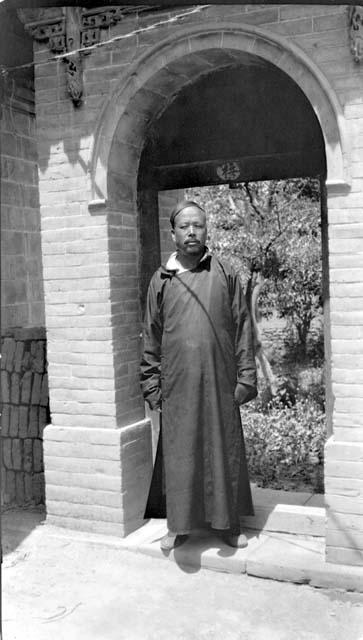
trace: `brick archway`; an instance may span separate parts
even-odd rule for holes
[[[123,535],[142,524],[152,465],[150,428],[139,386],[140,306],[140,228],[138,216],[137,183],[143,146],[152,125],[182,89],[212,71],[262,60],[295,83],[314,112],[324,140],[321,147],[326,159],[328,197],[324,217],[329,219],[329,268],[331,304],[328,361],[332,363],[332,392],[334,432],[326,446],[327,557],[330,561],[362,564],[362,533],[361,494],[357,491],[347,499],[346,487],[361,483],[361,469],[356,461],[363,457],[361,380],[355,366],[363,366],[360,351],[362,317],[361,310],[361,140],[352,138],[362,110],[354,102],[359,96],[351,60],[346,79],[356,87],[351,98],[345,88],[340,90],[345,99],[344,112],[332,87],[313,59],[286,36],[273,35],[270,31],[240,23],[225,22],[212,18],[208,24],[170,28],[170,36],[154,46],[148,41],[145,53],[132,65],[122,59],[123,51],[105,50],[105,57],[90,56],[90,69],[85,74],[85,111],[64,113],[64,103],[60,99],[55,112],[38,89],[40,134],[52,160],[40,185],[42,209],[44,253],[48,266],[45,278],[52,422],[44,432],[48,519],[72,526]],[[73,192],[74,177],[60,182],[69,210],[69,228],[62,227],[67,215],[53,192],[59,178],[58,152],[52,135],[74,136],[69,153],[68,162],[75,159],[82,178],[76,178],[78,193]],[[338,19],[339,28],[331,41],[346,47],[346,32]],[[64,78],[55,62],[50,65],[58,92]],[[333,84],[340,71],[334,69],[334,58],[330,57],[325,66]],[[73,390],[62,376],[73,374],[76,361],[77,388]],[[74,228],[81,237],[80,256],[74,256]],[[38,87],[55,86],[38,69]],[[87,186],[84,182],[84,149],[88,153]],[[67,474],[73,466],[82,473],[80,480]],[[99,113],[99,104],[111,87],[115,87]],[[82,354],[71,351],[82,336]],[[139,56],[141,47],[132,48],[132,55]],[[98,87],[106,68],[104,88]],[[80,297],[77,285],[83,285],[88,281]],[[97,380],[97,385],[89,385],[90,375]],[[325,223],[325,244],[328,248],[327,227]],[[352,191],[348,171],[352,167]],[[98,95],[91,94],[96,83]],[[90,302],[86,309],[80,300]],[[330,29],[328,20],[323,31]],[[75,488],[67,486],[76,480]]]
[[[133,268],[139,289],[142,278],[142,236],[137,220],[138,202],[138,178],[141,155],[149,128],[185,86],[210,72],[236,65],[249,63],[261,58],[290,76],[307,98],[318,120],[324,141],[328,188],[340,191],[349,185],[349,163],[343,114],[337,97],[320,71],[309,58],[296,47],[276,36],[270,36],[255,28],[221,24],[218,28],[200,27],[187,31],[176,40],[168,40],[155,47],[152,54],[140,59],[120,81],[118,86],[107,102],[101,114],[89,164],[90,189],[92,199],[91,206],[104,207],[108,213],[110,242],[121,248],[112,267],[119,275],[117,285],[111,287],[111,302],[116,309],[120,299],[126,298],[127,278],[121,277],[127,267]],[[137,372],[139,356],[138,338],[140,326],[130,327],[129,335],[123,335],[124,328],[119,326],[118,318],[114,315],[111,320],[115,346],[113,354],[115,370],[126,366],[130,373],[126,380],[118,378],[116,386],[116,413],[121,430],[129,423],[128,403],[132,401],[134,419],[141,421],[123,432],[134,438],[136,428],[140,453],[148,448],[149,429],[144,419],[144,411]],[[148,472],[144,463],[138,473],[137,498],[125,511],[137,512],[140,521],[148,484]],[[331,348],[329,298],[327,295],[326,314],[327,324],[326,337],[328,372],[327,386],[331,388],[330,374]],[[133,244],[127,256],[123,249],[124,233],[130,233],[141,242]],[[158,231],[152,221],[147,230],[157,242]],[[147,205],[147,210],[155,206],[155,191]],[[128,468],[125,452],[121,452],[122,468]],[[327,256],[327,227],[325,223],[325,244]],[[135,484],[130,475],[129,483]],[[327,453],[331,457],[329,443]],[[332,415],[333,407],[327,412]]]
[[[298,48],[276,36],[268,36],[254,27],[238,27],[222,24],[217,27],[200,27],[188,30],[176,40],[168,40],[155,47],[152,54],[140,59],[120,81],[101,113],[89,164],[90,189],[92,194],[90,209],[102,207],[108,211],[110,242],[115,246],[122,248],[123,234],[138,234],[139,242],[124,252],[114,253],[113,271],[119,275],[111,289],[111,303],[117,308],[118,301],[126,296],[129,285],[126,269],[133,271],[134,287],[144,289],[152,268],[158,266],[156,256],[159,233],[152,219],[146,221],[148,241],[143,247],[143,229],[138,228],[138,179],[140,160],[147,134],[152,124],[163,112],[182,89],[205,74],[234,65],[253,64],[258,58],[262,58],[288,75],[304,93],[316,115],[324,138],[328,184],[342,188],[349,181],[343,117],[338,100],[319,70]],[[134,399],[133,417],[142,420],[144,413],[137,372],[139,354],[138,337],[141,327],[135,325],[129,337],[120,337],[122,331],[116,316],[111,321],[115,344],[113,355],[115,367],[126,366],[134,373],[126,381],[121,378],[118,382],[117,416],[120,424],[126,424],[130,414],[126,411],[126,397]],[[330,363],[329,308],[326,304],[327,320],[326,341],[328,359]],[[146,196],[147,210],[157,207],[155,193]],[[142,264],[144,252],[148,254],[147,274]],[[327,251],[327,237],[325,237],[326,255]]]
[[[257,56],[271,63],[291,77],[306,95],[319,121],[324,139],[326,156],[328,185],[340,185],[349,184],[349,179],[346,137],[344,119],[338,98],[317,66],[296,46],[277,36],[264,33],[261,29],[245,26],[237,29],[234,25],[220,23],[217,28],[201,27],[188,30],[176,40],[166,40],[155,47],[153,53],[140,59],[120,81],[118,86],[106,103],[99,118],[97,130],[89,161],[89,186],[92,202],[108,202],[113,206],[118,201],[136,197],[136,178],[141,151],[146,132],[152,121],[159,116],[182,87],[204,74]]]

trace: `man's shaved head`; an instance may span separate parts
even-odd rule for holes
[[[204,213],[204,215],[206,215],[204,209],[196,202],[191,200],[183,199],[184,200],[178,202],[174,207],[171,213],[170,218],[170,222],[173,229],[175,226],[175,219],[178,214],[185,209],[190,207],[194,207],[198,209]]]

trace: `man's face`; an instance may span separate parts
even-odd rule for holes
[[[190,206],[182,210],[176,217],[174,222],[175,226],[171,231],[173,240],[177,251],[182,254],[188,256],[197,256],[203,254],[207,235],[206,217],[204,212],[196,207]]]

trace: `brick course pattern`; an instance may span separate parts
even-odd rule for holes
[[[1,379],[2,414],[1,419],[1,447],[2,451],[1,470],[1,500],[3,506],[19,506],[44,504],[45,498],[44,492],[43,431],[49,419],[48,380],[44,329],[17,329],[6,331],[2,339]]]
[[[2,329],[17,326],[44,326],[44,301],[40,236],[40,223],[38,181],[37,146],[35,124],[34,94],[30,89],[17,86],[13,96],[6,95],[0,122],[1,150],[1,214],[2,236],[1,265],[2,280],[1,295],[1,319]]]

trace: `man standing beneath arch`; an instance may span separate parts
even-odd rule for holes
[[[165,485],[168,533],[161,541],[161,549],[168,550],[179,544],[196,528],[206,527],[219,532],[228,544],[235,547],[246,547],[247,540],[240,530],[240,515],[253,515],[253,509],[245,453],[239,406],[256,396],[256,373],[250,317],[240,281],[232,267],[210,254],[206,246],[207,226],[205,211],[196,202],[184,200],[175,207],[170,216],[172,236],[176,250],[170,257],[165,267],[160,267],[153,276],[149,285],[144,330],[144,352],[141,365],[141,381],[144,397],[152,409],[161,411],[161,433],[151,490],[149,500],[155,489],[155,473],[162,460]]]

